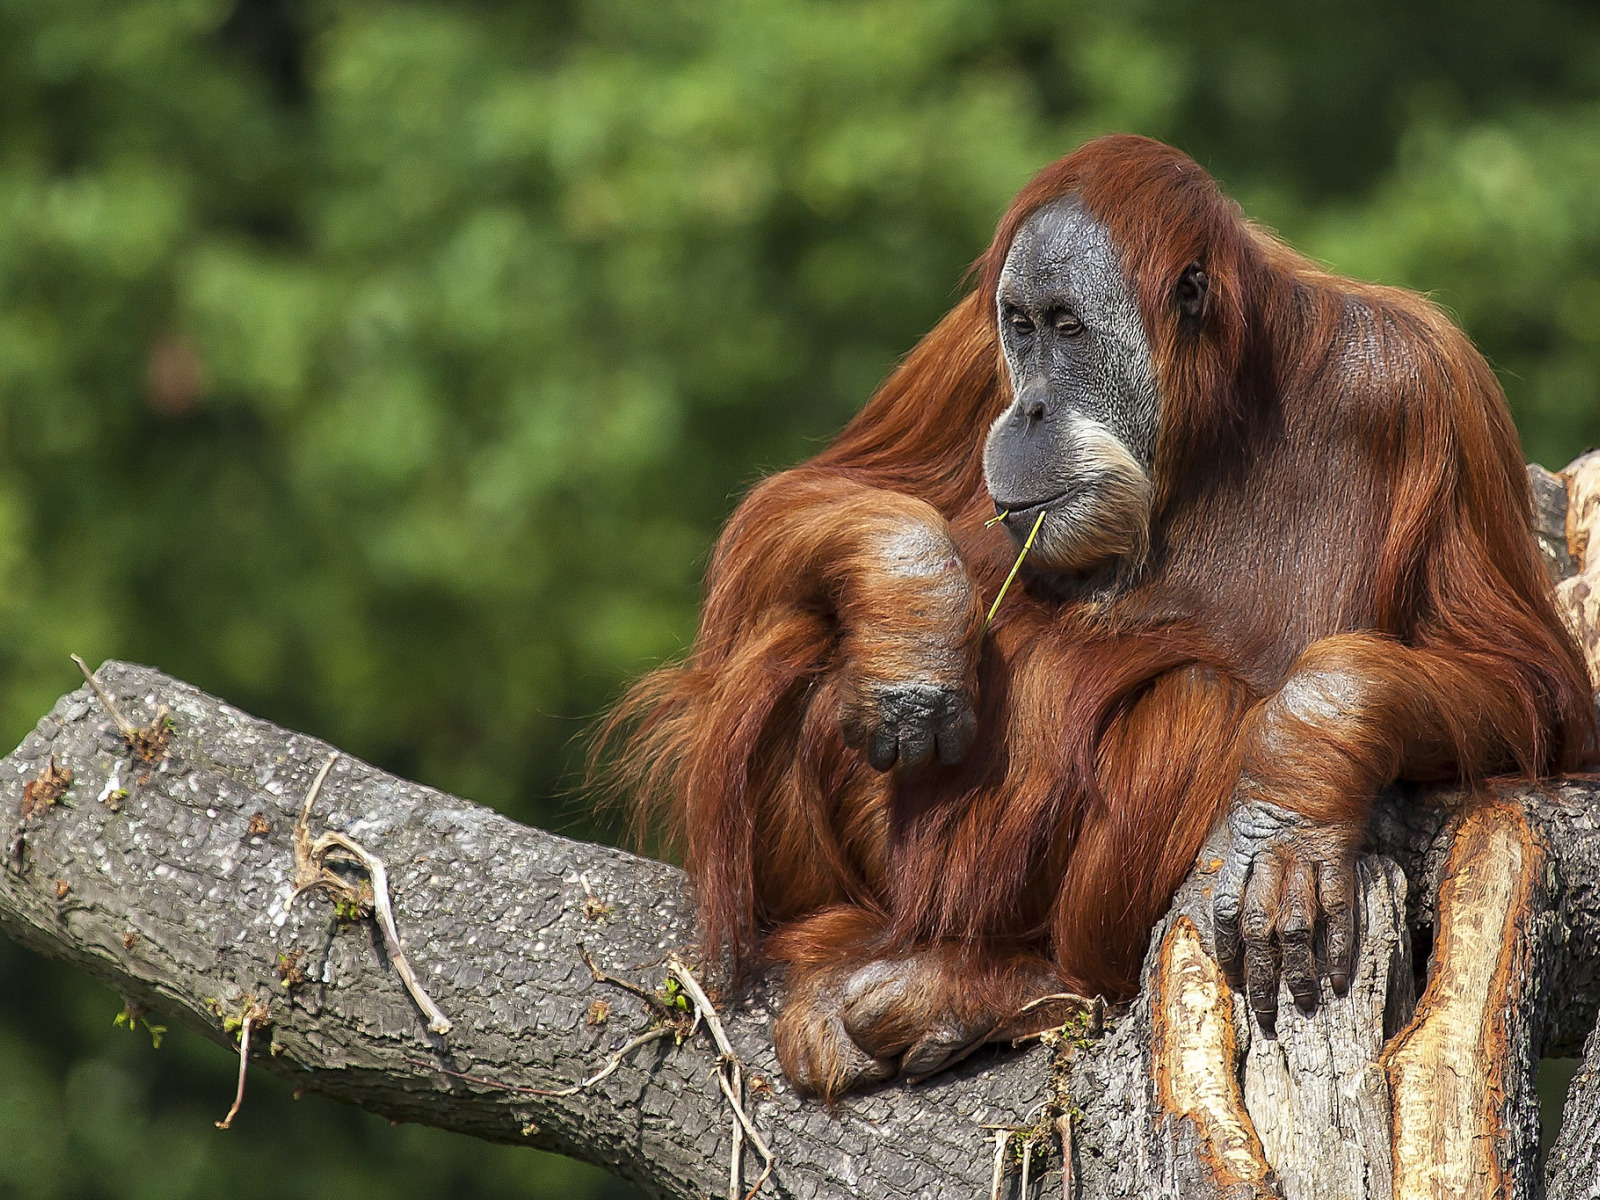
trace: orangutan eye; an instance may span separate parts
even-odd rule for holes
[[[1065,310],[1060,310],[1055,314],[1054,323],[1055,329],[1060,333],[1066,336],[1074,336],[1082,332],[1084,328],[1082,321],[1074,314]]]
[[[1014,334],[1021,339],[1031,336],[1035,331],[1034,322],[1018,310],[1010,310],[1007,319]]]

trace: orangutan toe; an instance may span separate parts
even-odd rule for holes
[[[930,954],[917,954],[895,959],[873,961],[853,972],[842,985],[844,1027],[855,1042],[876,1059],[899,1057],[901,1074],[918,1078],[933,1073],[982,1043],[997,1022],[958,1012],[957,982],[949,977],[941,960]]]
[[[893,1077],[898,1069],[893,1061],[873,1056],[854,1041],[842,1018],[838,984],[828,979],[812,978],[790,991],[774,1029],[774,1039],[780,1065],[786,1078],[798,1091],[830,1100],[849,1091],[860,1089]]]
[[[919,1012],[915,1011],[912,977],[905,960],[876,960],[851,973],[843,983],[841,1015],[844,1027],[855,1042],[875,1058],[889,1058],[900,1054],[922,1032]]]
[[[910,1082],[918,1082],[956,1063],[985,1043],[989,1032],[988,1027],[978,1029],[963,1025],[946,1025],[928,1031],[906,1050],[900,1060],[900,1073]]]

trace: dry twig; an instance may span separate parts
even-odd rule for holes
[[[568,1097],[588,1089],[608,1077],[618,1069],[628,1054],[639,1047],[675,1034],[672,1027],[660,1026],[650,1029],[631,1039],[611,1055],[600,1070],[575,1084],[555,1089],[526,1085],[518,1085],[453,1070],[407,1055],[404,1060],[417,1066],[472,1083],[514,1093],[553,1098]]]
[[[1063,1200],[1071,1200],[1074,1188],[1073,1135],[1071,1109],[1056,1117],[1055,1124],[1060,1139],[1062,1155],[1062,1192]]]
[[[517,1085],[444,1067],[434,1062],[407,1054],[402,1056],[403,1061],[420,1068],[442,1074],[446,1076],[508,1092],[546,1094],[543,1090],[525,1085]]]
[[[270,1011],[252,998],[248,998],[239,1020],[240,1030],[239,1071],[235,1098],[226,1116],[214,1124],[219,1130],[228,1130],[240,1110],[245,1092],[252,1029],[270,1023]]]
[[[131,741],[138,729],[122,713],[114,701],[101,685],[84,660],[78,654],[72,654],[71,659],[80,669],[86,681],[113,719],[125,741]]]
[[[572,1085],[558,1089],[549,1089],[534,1087],[518,1087],[516,1091],[547,1097],[557,1098],[574,1095],[602,1081],[618,1069],[627,1055],[639,1047],[675,1034],[675,1030],[668,1026],[660,1026],[645,1031],[631,1039],[611,1055],[604,1066],[594,1074]]]
[[[236,1094],[232,1105],[224,1118],[215,1122],[217,1129],[228,1130],[243,1103],[247,1075],[250,1037],[253,1022],[252,1017],[248,1015],[243,1018],[240,1036],[240,1061]]]
[[[293,846],[295,859],[294,892],[289,903],[303,891],[321,884],[323,871],[320,865],[314,862],[311,839],[309,833],[309,820],[312,809],[327,776],[338,757],[338,753],[333,751],[318,771],[307,791],[293,834]]]
[[[743,1193],[743,1200],[752,1200],[772,1175],[775,1164],[775,1156],[750,1120],[744,1107],[743,1064],[734,1051],[715,1008],[686,963],[673,954],[668,961],[668,971],[690,997],[695,1007],[697,1023],[703,1019],[719,1052],[718,1078],[719,1085],[734,1114],[733,1143],[730,1163],[729,1200],[740,1200],[743,1174],[743,1142],[746,1136],[763,1159],[763,1170],[752,1187]]]
[[[618,988],[640,999],[645,1005],[653,1023],[650,1028],[630,1039],[610,1055],[603,1066],[593,1074],[571,1085],[554,1089],[527,1085],[516,1085],[453,1070],[406,1055],[406,1061],[462,1080],[517,1093],[556,1098],[572,1096],[597,1084],[618,1070],[628,1055],[640,1047],[671,1036],[680,1044],[690,1036],[699,1023],[700,1015],[697,1010],[692,1018],[666,1004],[659,995],[629,981],[612,976],[600,968],[583,944],[579,943],[576,950],[597,983]],[[604,1023],[609,1006],[597,999],[590,1007],[591,1025],[597,1027]],[[601,1011],[599,1019],[594,1019],[597,1006]]]
[[[625,991],[641,1000],[649,1010],[653,1020],[658,1024],[677,1024],[679,1016],[663,1002],[660,996],[634,983],[611,975],[600,968],[581,941],[577,945],[577,952],[596,982]],[[682,1031],[681,1041],[694,1031],[692,1027]],[[694,1018],[698,1024],[698,1012]]]
[[[1001,1187],[1004,1175],[1004,1158],[1011,1134],[1009,1130],[1000,1129],[995,1131],[995,1142],[996,1146],[991,1179],[990,1200],[1000,1200]]]
[[[323,861],[335,848],[367,871],[372,882],[374,908],[388,953],[408,992],[428,1019],[428,1029],[443,1036],[451,1031],[452,1025],[422,987],[406,957],[393,916],[385,863],[356,841],[341,833],[330,831],[324,833],[313,846],[313,854]]]
[[[1032,546],[1048,510],[1042,508],[1012,567],[1001,587],[985,618],[981,634],[986,634],[1002,602]]]
[[[169,710],[165,704],[159,706],[151,722],[143,727],[135,726],[121,711],[79,654],[71,654],[71,658],[80,669],[86,681],[113,719],[122,738],[140,761],[154,763],[165,756],[171,728],[168,722]]]
[[[334,751],[320,769],[309,789],[294,831],[295,870],[294,889],[286,906],[306,890],[321,889],[335,901],[357,906],[366,904],[366,897],[326,865],[330,853],[365,870],[371,882],[371,905],[382,933],[388,955],[409,994],[428,1019],[428,1029],[440,1035],[448,1034],[453,1026],[423,988],[406,957],[393,916],[386,867],[383,860],[343,833],[328,830],[312,843],[309,833],[309,818],[315,800],[328,773],[339,755]]]

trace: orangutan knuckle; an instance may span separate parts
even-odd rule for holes
[[[1240,924],[1243,937],[1250,942],[1264,942],[1271,936],[1274,926],[1274,914],[1261,905],[1247,905],[1243,911]]]

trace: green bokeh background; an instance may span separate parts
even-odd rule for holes
[[[1502,375],[1531,458],[1557,468],[1600,437],[1600,11],[1590,4],[1135,0],[1114,5],[970,0],[436,0],[0,0],[0,742],[11,746],[75,679],[67,654],[143,660],[396,771],[580,836],[614,837],[573,790],[578,735],[627,677],[686,646],[707,545],[742,489],[761,472],[807,457],[952,301],[1006,202],[1033,171],[1095,132],[1132,129],[1180,144],[1218,175],[1249,212],[1340,272],[1427,289],[1460,318]],[[383,1123],[256,1075],[235,1131],[212,1129],[231,1095],[234,1064],[222,1049],[176,1030],[160,1049],[113,1027],[114,995],[0,942],[0,1196],[89,1198],[347,1196],[581,1197],[626,1194],[599,1173],[557,1159]]]

